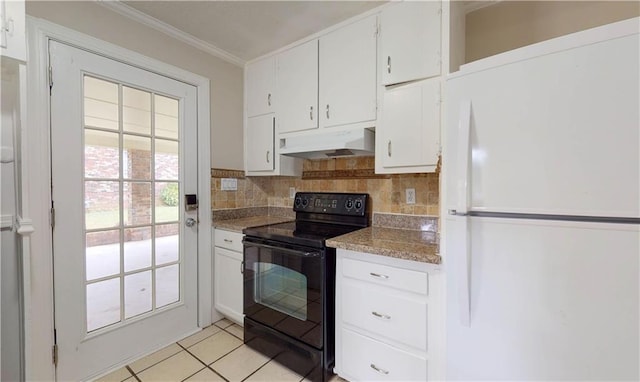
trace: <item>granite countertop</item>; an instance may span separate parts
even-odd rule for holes
[[[441,256],[438,254],[439,248],[437,236],[436,232],[379,227],[369,227],[327,240],[326,245],[332,247],[374,254],[415,261],[437,264],[441,263]]]
[[[279,223],[295,220],[289,217],[262,215],[260,216],[255,216],[232,219],[218,220],[213,222],[213,227],[217,229],[223,229],[242,233],[242,230],[246,228]]]

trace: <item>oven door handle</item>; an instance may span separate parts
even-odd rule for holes
[[[318,251],[314,251],[310,252],[280,247],[261,243],[257,243],[249,241],[243,240],[243,244],[246,246],[252,246],[274,250],[301,257],[307,257],[309,258],[314,257],[318,257],[322,256],[322,253]]]

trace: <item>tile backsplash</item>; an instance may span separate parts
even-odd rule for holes
[[[438,216],[439,212],[439,175],[435,173],[423,174],[378,175],[374,174],[374,157],[350,157],[319,160],[305,160],[302,177],[245,177],[243,171],[212,169],[212,205],[214,210],[220,209],[267,206],[292,208],[293,199],[289,195],[290,187],[294,187],[296,191],[331,192],[364,192],[371,195],[372,212]],[[221,191],[221,178],[238,178],[238,191]],[[416,204],[405,204],[405,191],[408,187],[416,190]]]

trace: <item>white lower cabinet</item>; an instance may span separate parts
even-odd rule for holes
[[[242,243],[243,234],[224,230],[215,229],[214,277],[214,305],[216,309],[226,317],[243,326],[243,283],[242,264],[243,260]]]
[[[356,333],[347,329],[341,329],[343,353],[342,359],[344,363],[344,377],[351,381],[427,381],[427,359],[408,352],[403,351],[371,338]]]
[[[440,277],[440,271],[436,265],[338,249],[336,272],[336,350],[335,373],[350,381],[421,381],[441,379],[443,340]]]

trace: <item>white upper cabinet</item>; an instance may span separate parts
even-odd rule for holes
[[[25,2],[16,0],[0,0],[0,42],[1,56],[12,58],[19,61],[26,62],[26,44],[25,21]]]
[[[284,133],[318,128],[318,40],[312,40],[281,53],[277,58],[277,92],[279,100],[277,108],[278,122],[278,133]]]
[[[319,107],[320,127],[338,126],[367,121],[372,121],[376,119],[376,54],[377,16],[372,16],[346,26],[321,37],[319,41]]]
[[[248,64],[246,68],[246,78],[247,84],[246,88],[247,112],[247,116],[250,117],[274,112],[275,92],[275,57],[269,57],[258,61]]]
[[[382,85],[396,84],[440,75],[441,69],[441,3],[437,1],[405,1],[386,7],[381,13],[381,27],[380,34]]]
[[[441,77],[434,78],[386,89],[383,95],[380,127],[376,132],[376,173],[408,173],[431,172],[436,170],[440,148],[440,95]]]
[[[251,117],[247,119],[246,140],[246,168],[247,172],[264,171],[274,171],[274,118],[273,114],[267,114],[261,116]]]

